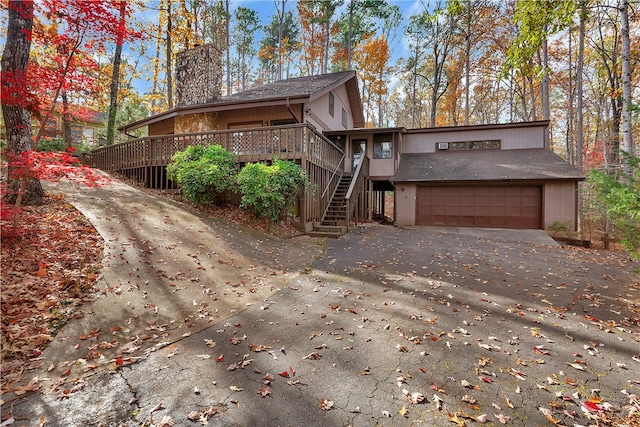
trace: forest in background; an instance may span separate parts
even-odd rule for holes
[[[7,106],[16,104],[29,114],[37,135],[28,137],[38,146],[46,133],[46,123],[56,114],[63,119],[62,138],[67,145],[83,143],[111,144],[128,137],[117,133],[118,126],[173,107],[175,54],[201,43],[211,43],[221,51],[224,69],[222,94],[230,94],[280,79],[354,69],[358,74],[367,127],[402,126],[413,128],[550,120],[552,149],[585,172],[595,168],[613,174],[628,166],[620,152],[638,153],[638,106],[640,38],[640,3],[627,0],[424,0],[400,2],[380,0],[278,0],[255,2],[233,2],[229,0],[105,0],[90,2],[82,0],[3,1],[1,19],[7,29],[3,50],[3,116],[7,122]],[[97,116],[103,113],[106,130],[98,141],[72,141],[71,122]],[[17,51],[28,56],[25,78],[8,91],[7,81],[20,80],[7,72]],[[17,154],[28,148],[25,129],[5,123],[5,133],[20,133],[20,147],[7,136],[9,151]],[[17,16],[32,26],[11,29],[11,9]],[[29,13],[22,10],[27,5],[34,7]]]
[[[605,0],[502,1],[492,0],[425,0],[399,3],[382,0],[354,0],[233,2],[229,0],[132,0],[128,1],[104,0],[113,10],[115,26],[121,2],[124,6],[124,26],[138,36],[122,39],[116,100],[118,125],[172,108],[175,85],[172,66],[177,52],[198,44],[211,43],[221,51],[224,70],[222,94],[230,94],[280,79],[354,69],[358,74],[367,127],[404,126],[410,128],[551,120],[552,148],[575,165],[584,159],[588,166],[618,165],[622,138],[623,92],[621,11],[624,5],[628,14],[630,49],[630,88],[635,100],[639,89],[640,5],[636,2]],[[66,66],[64,50],[76,50],[72,73],[67,73],[65,87],[56,100],[71,115],[87,114],[86,109],[108,113],[118,35],[93,34],[72,21],[51,19],[52,9],[74,11],[84,2],[46,0],[35,4],[34,19],[43,37],[34,37],[30,56],[43,70]],[[40,99],[52,99],[54,88],[44,87]],[[582,141],[578,141],[577,128],[583,129]]]

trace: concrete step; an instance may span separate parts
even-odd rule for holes
[[[325,225],[314,225],[312,231],[307,234],[313,237],[318,237],[337,238],[341,236],[347,232],[347,228],[345,226]]]

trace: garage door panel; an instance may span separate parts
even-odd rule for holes
[[[541,228],[542,220],[542,207],[541,186],[443,186],[441,187],[419,187],[417,205],[417,224],[450,225],[510,228]]]

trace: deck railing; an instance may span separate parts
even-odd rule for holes
[[[269,161],[278,158],[298,161],[307,172],[311,182],[307,193],[301,200],[300,213],[302,222],[318,221],[324,211],[329,200],[321,196],[336,174],[343,175],[344,151],[306,123],[289,125],[244,129],[211,131],[207,132],[149,136],[99,148],[84,156],[84,163],[103,170],[120,173],[143,182],[148,186],[164,188],[168,181],[163,168],[171,162],[173,154],[184,149],[191,144],[204,146],[218,144],[236,155],[239,163]]]
[[[354,175],[349,188],[345,197],[346,205],[346,220],[347,228],[352,221],[363,220],[367,218],[368,195],[369,175],[369,159],[367,155],[363,156],[354,173]]]

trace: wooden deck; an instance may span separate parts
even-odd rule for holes
[[[320,220],[336,188],[339,176],[343,175],[345,155],[343,150],[307,124],[300,124],[237,130],[225,130],[196,133],[149,136],[99,148],[84,156],[84,162],[89,165],[106,171],[119,173],[142,183],[148,188],[167,189],[176,188],[174,183],[166,177],[166,166],[170,163],[172,155],[190,145],[199,145],[203,146],[218,144],[236,155],[239,163],[244,164],[251,162],[270,161],[276,158],[296,161],[307,171],[311,183],[308,193],[301,198],[299,209],[301,222],[306,223]]]

